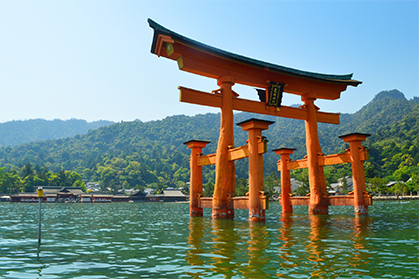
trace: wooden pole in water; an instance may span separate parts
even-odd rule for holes
[[[352,168],[353,187],[354,195],[354,202],[355,214],[362,215],[368,215],[368,203],[364,199],[364,192],[366,192],[365,179],[364,168],[363,163],[360,158],[359,151],[362,147],[361,142],[366,140],[366,138],[371,134],[355,133],[344,135],[339,137],[350,144],[350,153]]]
[[[43,189],[42,187],[38,187],[37,192],[38,201],[39,201],[38,221],[39,226],[38,231],[38,246],[40,246],[41,242],[41,206],[43,195]]]
[[[221,118],[220,125],[220,132],[216,156],[216,164],[215,168],[216,174],[213,201],[212,217],[216,219],[221,218],[234,218],[234,209],[231,202],[231,197],[234,196],[235,186],[235,166],[234,161],[228,161],[228,150],[234,147],[234,136],[233,123],[234,119],[232,103],[233,103],[233,94],[232,87],[234,84],[234,77],[226,77],[220,77],[217,81],[217,83],[220,87],[220,92],[222,96]]]
[[[209,141],[195,140],[191,140],[184,143],[187,147],[191,149],[190,164],[190,216],[203,216],[203,208],[199,207],[199,200],[202,195],[203,191],[202,182],[202,166],[199,166],[198,161],[198,156],[202,154],[202,148],[205,148]]]
[[[249,221],[254,222],[265,221],[265,209],[262,207],[260,199],[261,190],[263,190],[263,168],[261,158],[258,151],[258,141],[262,136],[262,131],[268,129],[270,125],[274,123],[273,121],[269,121],[256,119],[251,119],[238,123],[237,125],[241,126],[244,131],[248,131],[249,137],[248,141],[249,161],[249,205],[248,203],[249,211]]]
[[[288,170],[288,168],[289,156],[297,149],[289,148],[280,148],[273,151],[277,154],[280,155],[281,159],[280,158],[281,166],[281,198],[280,203],[282,207],[282,212],[285,213],[293,213],[293,208],[292,206],[290,197],[291,193],[291,187],[290,170]]]
[[[323,197],[322,188],[322,180],[324,180],[324,177],[320,171],[319,161],[318,160],[319,142],[317,122],[316,115],[316,108],[313,102],[316,100],[316,96],[309,94],[305,94],[307,95],[302,96],[302,100],[307,111],[307,120],[305,121],[306,133],[307,160],[308,166],[310,191],[309,214],[328,214],[328,206],[326,201]]]

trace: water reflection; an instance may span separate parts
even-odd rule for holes
[[[235,271],[241,262],[237,260],[236,252],[238,249],[238,245],[241,241],[237,225],[234,220],[227,220],[221,219],[208,222],[205,218],[199,217],[191,217],[189,224],[189,230],[188,243],[190,247],[186,256],[185,260],[192,266],[190,270],[187,274],[195,278],[207,277],[210,273],[220,279],[221,275],[226,278],[230,278],[236,275]]]
[[[186,254],[185,260],[189,263],[188,264],[192,266],[191,271],[185,273],[195,278],[199,278],[205,275],[202,270],[194,269],[196,267],[203,267],[204,261],[199,256],[206,252],[203,248],[202,242],[202,238],[204,234],[204,219],[200,217],[191,217],[189,224],[189,229],[188,244],[191,245],[190,248]]]
[[[307,259],[311,262],[310,266],[315,270],[311,272],[311,276],[315,278],[325,278],[330,267],[330,262],[326,262],[327,257],[324,249],[328,247],[324,240],[328,240],[329,226],[329,219],[327,219],[322,215],[309,215],[311,230],[309,237],[308,236],[309,241],[307,244],[306,249],[309,255]]]
[[[354,217],[353,208],[335,207],[329,216],[309,216],[304,209],[278,218],[279,206],[272,210],[265,223],[247,223],[248,212],[238,212],[236,220],[212,220],[210,216],[189,218],[186,204],[123,204],[97,205],[92,204],[46,205],[45,240],[37,253],[37,236],[36,215],[32,218],[26,216],[33,210],[33,205],[15,204],[0,204],[0,278],[159,278],[312,278],[416,278],[419,272],[418,253],[419,244],[417,228],[419,220],[417,212],[419,201],[414,201],[405,204],[389,203],[377,203],[368,217]]]
[[[368,242],[368,240],[371,236],[373,231],[371,229],[372,222],[372,218],[367,216],[360,216],[359,218],[357,214],[353,220],[353,244],[354,248],[349,264],[352,268],[353,273],[360,276],[365,275],[365,272],[370,272],[376,270],[368,264],[373,260],[373,254],[371,253],[373,250],[371,243]]]
[[[41,250],[40,249],[40,244],[38,243],[37,251],[36,256],[36,261],[38,262],[39,266],[38,270],[37,268],[37,273],[39,277],[40,277],[44,276],[42,274],[42,270],[47,267],[46,266],[41,259],[40,254]]]
[[[265,223],[250,223],[236,222],[233,220],[225,220],[221,219],[208,221],[201,217],[191,217],[189,225],[189,234],[188,238],[189,249],[186,255],[185,259],[191,267],[187,274],[195,278],[204,278],[210,276],[218,278],[230,278],[234,277],[255,278],[270,278],[270,274],[264,272],[270,260],[270,256],[265,251],[268,247],[270,243],[269,234]]]
[[[269,245],[270,241],[267,229],[265,223],[249,223],[249,229],[250,239],[247,241],[248,245],[249,260],[247,266],[241,266],[240,270],[245,278],[268,278],[271,276],[264,271],[270,259],[266,251]]]
[[[214,256],[210,259],[214,262],[212,264],[214,267],[210,269],[218,274],[222,274],[226,278],[230,278],[236,275],[234,271],[241,263],[236,261],[236,255],[234,254],[238,249],[238,245],[237,245],[240,241],[240,236],[237,230],[239,228],[234,220],[220,219],[213,219],[212,222],[212,227],[214,235],[212,239],[213,243],[212,248],[213,249],[212,253]]]
[[[291,249],[297,241],[293,232],[294,217],[292,213],[283,213],[281,218],[282,222],[282,226],[279,230],[279,234],[278,239],[284,242],[283,243],[279,250],[279,256],[284,262],[280,262],[281,268],[277,274],[278,277],[282,278],[287,277],[289,270],[299,265],[294,261],[295,255],[291,250]]]

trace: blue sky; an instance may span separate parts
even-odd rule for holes
[[[0,122],[38,118],[51,119],[81,118],[90,121],[102,119],[117,121],[130,121],[136,119],[148,121],[181,114],[190,115],[219,112],[219,109],[180,103],[177,87],[184,86],[208,92],[217,88],[216,81],[180,71],[174,61],[158,57],[150,53],[153,32],[146,22],[149,18],[178,33],[206,44],[235,53],[272,63],[307,71],[331,74],[354,74],[353,78],[364,82],[357,87],[349,87],[338,101],[316,101],[322,111],[331,112],[354,113],[370,101],[379,91],[398,89],[409,99],[419,95],[419,1],[193,1],[130,1],[118,0],[40,1],[0,0]],[[256,91],[252,88],[237,85],[233,88],[244,98],[257,100]],[[289,105],[302,102],[298,96],[285,94],[283,105]]]

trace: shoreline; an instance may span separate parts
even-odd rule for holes
[[[419,196],[373,196],[372,198],[373,200],[382,201],[396,201],[413,200],[419,200]],[[401,198],[403,199],[400,199]]]

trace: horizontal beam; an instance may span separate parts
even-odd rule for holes
[[[354,206],[354,196],[352,195],[341,195],[337,196],[334,196],[324,197],[325,202],[329,206]],[[294,206],[307,206],[309,205],[310,197],[308,196],[292,196],[291,199],[291,204]],[[372,197],[364,192],[364,201],[366,205],[372,205]]]
[[[318,158],[319,166],[336,165],[336,164],[349,163],[351,162],[350,151],[348,152],[349,151],[343,153],[324,156],[319,156]],[[308,166],[307,159],[301,159],[297,160],[288,162],[287,167],[288,170],[293,170],[297,169],[308,168]],[[363,147],[359,150],[360,160],[363,161],[368,160],[368,150]],[[281,171],[282,162],[280,159],[277,164],[278,168],[278,171]]]
[[[249,157],[248,144],[243,146],[229,149],[228,152],[228,159],[229,161],[233,161]],[[198,166],[201,166],[212,165],[216,163],[216,153],[212,153],[214,154],[204,155],[198,156]],[[262,154],[267,152],[266,141],[260,141],[262,142],[258,142],[258,154]]]
[[[279,112],[275,107],[271,106],[267,107],[264,102],[250,100],[237,98],[233,98],[233,110],[255,113],[266,115],[296,119],[307,120],[307,110],[304,108],[298,108],[285,106],[281,106]],[[180,101],[182,102],[206,106],[221,108],[222,102],[222,95],[209,93],[195,90],[183,87],[179,87],[180,93]],[[329,113],[316,111],[317,122],[336,124],[340,123],[340,113]]]
[[[198,166],[203,166],[212,165],[216,163],[216,154],[214,153],[215,154],[204,155],[198,156]]]
[[[233,209],[247,209],[249,208],[248,204],[249,198],[248,196],[239,196],[237,197],[233,197],[229,199],[231,201],[229,202],[233,204]],[[201,197],[199,200],[198,207],[201,208],[212,208],[212,197]],[[269,209],[269,201],[267,196],[261,194],[260,199],[261,205],[261,209],[264,210]]]

